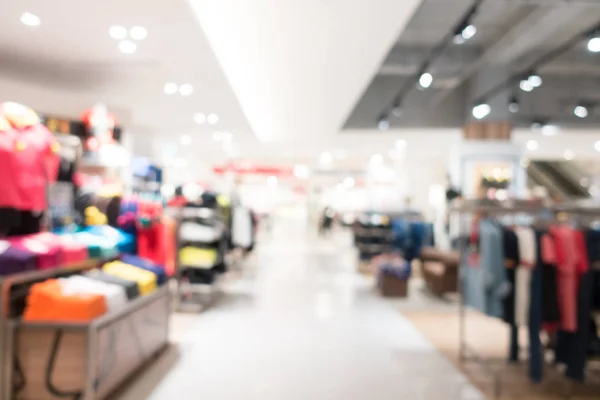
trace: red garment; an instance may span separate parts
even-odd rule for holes
[[[24,129],[15,129],[0,133],[0,181],[3,187],[0,191],[0,207],[8,207],[23,210],[40,211],[46,209],[46,193],[47,183],[55,181],[58,173],[60,158],[57,153],[58,149],[56,140],[48,129],[42,125],[38,124]]]
[[[578,269],[582,269],[582,258],[581,247],[578,243],[576,231],[568,226],[562,225],[550,227],[550,231],[554,240],[556,253],[556,263],[558,270],[558,292],[559,305],[561,313],[561,329],[568,332],[577,332],[577,301]]]

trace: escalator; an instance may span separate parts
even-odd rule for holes
[[[582,186],[581,182],[587,175],[579,169],[572,163],[564,161],[533,161],[528,168],[528,176],[530,185],[546,187],[551,197],[567,200],[586,198],[590,197],[587,187]]]

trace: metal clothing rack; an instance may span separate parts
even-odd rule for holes
[[[223,293],[221,276],[217,275],[212,283],[208,284],[197,284],[187,283],[183,281],[183,266],[180,261],[179,252],[181,246],[180,235],[181,224],[185,218],[197,217],[202,218],[210,218],[214,217],[217,211],[205,208],[185,207],[181,207],[175,208],[166,208],[166,212],[175,219],[176,223],[175,242],[176,253],[175,258],[175,279],[177,287],[177,294],[175,300],[175,309],[182,311],[184,305],[191,303],[183,300],[186,293],[199,300],[196,302],[192,302],[192,304],[200,306],[202,311],[212,306],[220,298]],[[218,262],[226,262],[224,257]]]
[[[584,199],[552,206],[539,200],[512,200],[508,201],[476,200],[464,200],[450,208],[451,213],[459,213],[459,238],[463,237],[464,232],[469,232],[465,224],[464,215],[479,213],[487,216],[492,215],[496,216],[521,214],[538,215],[544,211],[590,217],[595,216],[600,218],[600,202]],[[464,285],[461,278],[462,274],[458,273],[459,305],[459,359],[462,364],[468,361],[481,362],[484,368],[492,375],[493,383],[493,399],[500,399],[501,386],[500,368],[494,368],[491,360],[481,355],[475,350],[469,346],[466,336],[466,324],[467,316],[465,300],[463,293]],[[572,381],[565,379],[565,399],[571,399]],[[459,248],[461,264],[463,259],[466,244],[462,242]]]

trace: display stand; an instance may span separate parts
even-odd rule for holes
[[[0,278],[0,361],[0,400],[11,400],[11,383],[10,375],[12,367],[12,363],[10,359],[7,355],[11,347],[11,344],[8,339],[10,335],[10,327],[11,323],[10,306],[11,290],[13,286],[20,284],[32,282],[37,282],[95,268],[100,264],[99,260],[89,260],[78,264],[55,269],[39,271],[33,271],[11,275]]]
[[[25,398],[46,399],[70,398],[87,400],[103,398],[167,344],[171,309],[168,285],[161,287],[153,294],[136,299],[119,312],[103,316],[87,324],[41,323],[20,322],[10,314],[11,290],[15,285],[38,282],[89,270],[101,265],[101,260],[89,260],[78,264],[50,270],[35,271],[7,276],[0,280],[1,295],[0,334],[0,400],[9,400]],[[20,381],[16,388],[13,384],[16,379]],[[65,346],[60,345],[66,335]],[[21,389],[14,393],[14,389]]]
[[[40,323],[12,322],[8,342],[12,344],[8,359],[16,359],[17,370],[23,381],[22,389],[16,394],[15,399],[50,399],[69,398],[85,400],[104,399],[110,394],[133,373],[163,350],[168,342],[170,307],[170,298],[168,286],[163,286],[152,294],[138,298],[119,312],[108,314],[89,323],[66,324],[62,323]]]

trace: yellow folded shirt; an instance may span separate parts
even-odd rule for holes
[[[129,264],[124,263],[120,261],[114,261],[104,265],[102,269],[108,274],[127,280],[137,282],[138,284],[140,295],[145,295],[153,292],[157,288],[156,276],[154,273],[147,271]]]

